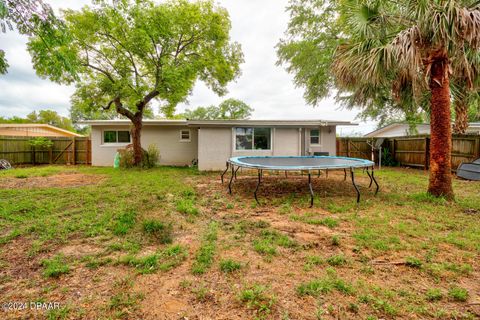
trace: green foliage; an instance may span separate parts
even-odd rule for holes
[[[114,223],[113,228],[113,233],[118,236],[127,234],[131,228],[132,229],[134,227],[136,219],[136,212],[133,210],[129,210],[127,211],[122,213],[118,215]]]
[[[382,151],[382,165],[384,166],[388,166],[393,167],[398,165],[398,163],[393,156],[389,148],[383,148]]]
[[[250,107],[244,102],[240,100],[236,99],[227,99],[221,103],[218,107],[214,106],[204,107],[199,107],[193,110],[187,109],[182,116],[187,119],[196,120],[215,120],[238,119],[246,119],[250,118],[251,114],[254,110]]]
[[[150,235],[155,237],[159,243],[163,244],[172,243],[173,239],[173,227],[171,223],[167,224],[156,220],[147,220],[143,222],[143,228],[144,232]]]
[[[248,288],[241,291],[239,297],[240,301],[246,303],[247,307],[251,308],[256,310],[259,317],[259,319],[263,319],[271,313],[271,310],[275,303],[275,296],[267,294],[267,287],[262,285],[254,284]]]
[[[434,288],[433,289],[429,289],[426,293],[426,299],[429,301],[440,301],[443,297],[443,295],[440,289]]]
[[[348,261],[347,261],[346,257],[342,254],[338,255],[334,255],[330,257],[326,260],[329,265],[334,266],[339,266],[347,264]]]
[[[406,260],[406,265],[412,268],[416,268],[418,269],[422,267],[422,261],[419,259],[415,257],[407,257]]]
[[[53,146],[53,142],[49,139],[44,137],[37,137],[33,138],[28,141],[29,145],[35,148],[44,149],[48,149],[52,147]]]
[[[160,154],[155,144],[150,144],[147,150],[142,150],[143,154],[141,163],[139,167],[146,169],[154,168],[158,163],[160,158]],[[130,147],[120,150],[120,161],[119,166],[122,168],[131,168],[135,167],[134,160],[134,152],[133,148],[129,146]]]
[[[41,263],[44,268],[43,275],[46,277],[50,277],[57,278],[63,274],[66,274],[70,272],[70,268],[66,262],[64,257],[61,255],[57,255],[50,259],[46,259],[41,262]]]
[[[69,118],[59,115],[55,110],[46,110],[34,111],[29,114],[24,118],[16,117],[6,118],[0,117],[0,123],[17,123],[22,124],[31,123],[46,124],[50,125],[66,130],[74,132],[76,131],[73,126],[72,122]]]
[[[456,287],[449,288],[451,289],[448,292],[449,297],[453,300],[456,301],[463,302],[467,301],[469,295],[467,290],[463,288],[454,286]]]
[[[208,268],[212,265],[214,258],[216,247],[217,234],[218,230],[218,226],[216,222],[211,222],[208,226],[205,234],[204,234],[202,243],[196,255],[195,260],[192,266],[192,274],[201,274],[205,273]]]
[[[344,294],[349,295],[354,294],[354,289],[352,285],[337,277],[335,273],[330,273],[325,277],[317,279],[304,283],[300,284],[297,288],[297,293],[301,296],[308,295],[316,297],[317,296],[328,293],[335,290]]]
[[[141,257],[127,256],[119,260],[119,263],[132,266],[136,268],[139,273],[144,274],[153,273],[158,270],[163,271],[167,271],[177,266],[183,262],[187,256],[187,249],[180,245],[173,245],[159,252],[149,255]]]
[[[151,114],[150,101],[154,99],[160,100],[163,113],[168,116],[173,114],[176,105],[185,100],[197,80],[201,80],[216,93],[225,95],[228,82],[236,78],[240,72],[239,65],[244,61],[240,45],[230,41],[229,31],[231,27],[227,11],[210,1],[195,1],[177,0],[158,3],[151,1],[131,1],[113,2],[101,0],[78,11],[66,10],[62,12],[64,23],[53,30],[49,29],[30,39],[28,45],[37,74],[63,84],[76,83],[76,91],[72,98],[73,109],[79,119],[81,114],[93,115],[107,107],[105,111],[109,117],[117,113],[132,120]]]
[[[220,261],[220,269],[221,271],[226,273],[230,273],[234,272],[238,270],[242,267],[241,263],[235,261],[231,259],[228,259]]]

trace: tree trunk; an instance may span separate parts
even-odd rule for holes
[[[465,100],[463,99],[456,99],[454,103],[455,103],[455,121],[454,125],[453,130],[455,134],[465,134],[468,127],[468,106]]]
[[[449,62],[446,53],[441,53],[434,56],[431,68],[430,81],[429,85],[431,92],[431,130],[430,153],[430,175],[428,192],[437,197],[442,196],[453,200],[453,195],[451,171],[451,151],[452,147],[451,136],[451,116],[450,103],[449,70]]]
[[[133,146],[134,158],[134,166],[140,166],[142,162],[143,152],[142,153],[141,140],[141,132],[143,124],[142,122],[142,118],[140,117],[135,117],[132,121],[133,125],[131,131],[132,142]]]

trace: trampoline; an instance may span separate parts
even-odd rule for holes
[[[232,157],[226,163],[226,167],[221,176],[222,184],[224,181],[224,176],[231,169],[231,174],[228,187],[229,193],[232,194],[232,183],[237,177],[237,171],[241,168],[253,169],[258,171],[258,181],[254,193],[255,201],[259,203],[257,193],[261,184],[263,176],[263,171],[285,171],[285,176],[288,177],[287,171],[298,171],[307,172],[308,178],[308,184],[311,198],[309,207],[313,207],[314,195],[311,179],[312,173],[317,173],[319,178],[321,170],[325,170],[327,178],[329,170],[344,170],[344,181],[347,177],[347,169],[349,170],[352,183],[357,194],[357,203],[360,203],[360,191],[355,181],[355,176],[354,169],[361,168],[366,171],[370,180],[369,189],[374,182],[376,186],[375,195],[378,193],[379,187],[374,175],[374,162],[368,160],[355,158],[330,156],[291,156],[287,157],[277,156],[243,156],[239,157]]]

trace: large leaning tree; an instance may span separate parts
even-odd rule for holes
[[[51,7],[46,3],[41,0],[0,0],[0,32],[4,33],[8,30],[13,31],[14,27],[19,33],[30,36],[35,34],[40,24],[45,29],[48,25],[56,23],[57,21]],[[0,74],[4,74],[7,73],[8,65],[4,51],[0,49]]]
[[[54,30],[48,30],[39,37],[32,37],[28,44],[37,74],[57,82],[67,84],[75,83],[76,91],[72,99],[73,107],[91,114],[100,111],[128,118],[132,123],[131,133],[134,153],[134,164],[139,165],[142,160],[141,133],[143,116],[151,112],[151,101],[156,99],[167,116],[173,113],[177,104],[187,98],[197,80],[203,81],[218,95],[226,94],[226,85],[240,74],[239,65],[244,61],[240,45],[230,41],[229,33],[231,26],[227,11],[208,0],[204,1],[171,0],[157,4],[149,0],[119,0],[115,1],[97,0],[93,7],[84,7],[81,11],[64,10],[63,15],[64,25]]]

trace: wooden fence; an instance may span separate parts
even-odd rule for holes
[[[63,137],[47,138],[53,142],[53,146],[49,148],[31,147],[30,142],[31,138],[27,137],[10,137],[0,136],[0,159],[7,159],[12,165],[25,164],[29,164],[33,165],[40,164],[91,164],[91,140],[86,137],[75,137],[73,138]]]
[[[414,137],[404,137],[386,138],[382,145],[382,149],[387,149],[395,161],[401,165],[406,166],[418,167],[428,169],[429,163],[429,154],[430,140],[429,136],[416,136]],[[480,136],[476,135],[456,135],[452,137],[452,167],[454,170],[463,162],[468,162],[480,158]],[[342,156],[361,158],[371,160],[372,158],[372,148],[368,142],[373,143],[373,138],[337,138],[337,155]],[[378,164],[378,152],[374,152],[373,155]]]

